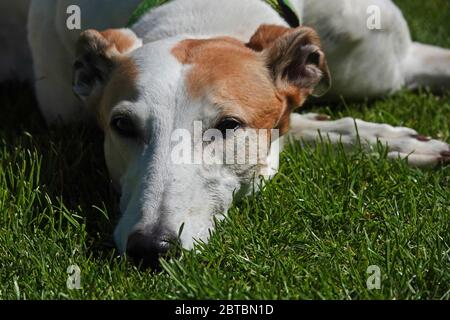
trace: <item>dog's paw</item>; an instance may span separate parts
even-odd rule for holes
[[[315,143],[319,139],[325,139],[334,144],[341,143],[347,149],[353,149],[360,146],[369,152],[374,151],[378,143],[386,145],[388,149],[388,157],[392,159],[407,159],[410,165],[419,167],[443,164],[450,164],[450,146],[446,143],[426,136],[420,135],[414,130],[406,127],[395,127],[385,124],[374,123],[352,118],[344,118],[334,121],[330,121],[328,116],[311,113],[302,115],[296,114],[291,115],[291,127],[290,136],[308,143]]]

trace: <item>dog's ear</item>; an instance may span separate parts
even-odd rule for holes
[[[85,101],[94,96],[99,95],[116,63],[123,56],[142,46],[142,40],[137,37],[131,29],[110,29],[102,32],[94,30],[87,30],[82,33],[77,43],[76,54],[76,60],[73,66],[73,91],[79,98]]]
[[[257,51],[261,51],[276,84],[279,88],[284,90],[292,95],[293,101],[300,101],[300,96],[305,94],[311,94],[318,97],[323,95],[328,91],[331,86],[331,78],[326,59],[321,47],[319,36],[312,28],[306,27],[301,27],[293,29],[279,26],[267,25],[263,25],[258,30],[246,46]]]

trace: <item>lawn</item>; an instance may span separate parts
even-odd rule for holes
[[[286,299],[450,299],[450,167],[422,170],[409,168],[404,161],[388,161],[381,147],[379,157],[370,157],[361,153],[347,154],[331,151],[327,144],[311,150],[292,143],[283,154],[280,173],[260,193],[250,196],[233,207],[226,222],[220,224],[208,245],[199,245],[197,252],[184,252],[181,258],[165,261],[161,272],[140,271],[131,263],[119,258],[110,245],[112,232],[117,218],[117,196],[110,186],[102,155],[101,133],[83,128],[46,129],[40,116],[31,90],[27,85],[10,84],[0,87],[0,279],[0,299]],[[450,142],[450,94],[436,96],[425,92],[411,93],[403,92],[387,99],[366,103],[325,106],[318,109],[335,117],[350,115],[368,120],[413,127],[420,132]],[[397,0],[411,25],[414,39],[450,48],[450,5],[448,0]],[[76,264],[81,270],[81,290],[70,290],[66,288],[67,268]],[[377,265],[381,272],[381,289],[367,290],[367,267]]]

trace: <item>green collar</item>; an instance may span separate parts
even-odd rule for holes
[[[265,0],[268,4],[272,6],[273,9],[277,11],[280,15],[291,27],[295,28],[301,26],[300,15],[292,4],[290,0]]]
[[[286,21],[291,27],[296,27],[300,26],[301,22],[299,16],[295,9],[290,0],[264,0],[276,10]],[[171,0],[142,0],[142,1],[135,10],[132,15],[127,26],[129,27],[136,23],[145,13],[154,8],[158,6],[166,3]]]

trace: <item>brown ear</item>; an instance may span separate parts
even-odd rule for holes
[[[301,27],[294,29],[279,26],[267,25],[263,25],[258,30],[247,45],[250,48],[257,51],[261,51],[277,86],[281,88],[298,89],[296,90],[288,90],[293,94],[301,95],[306,90],[314,96],[321,96],[327,92],[331,86],[331,78],[326,59],[321,47],[319,36],[312,28],[306,27]],[[299,100],[294,97],[294,101]]]
[[[249,41],[246,46],[254,50],[259,52],[271,47],[274,43],[278,39],[287,34],[292,33],[295,29],[290,28],[276,25],[267,25],[265,24],[260,26],[256,32]]]
[[[76,53],[77,57],[73,67],[74,71],[73,80],[73,87],[74,93],[84,101],[97,93],[105,84],[114,65],[114,60],[142,46],[142,42],[130,29],[110,29],[102,32],[94,30],[87,30],[82,33],[77,43]]]

